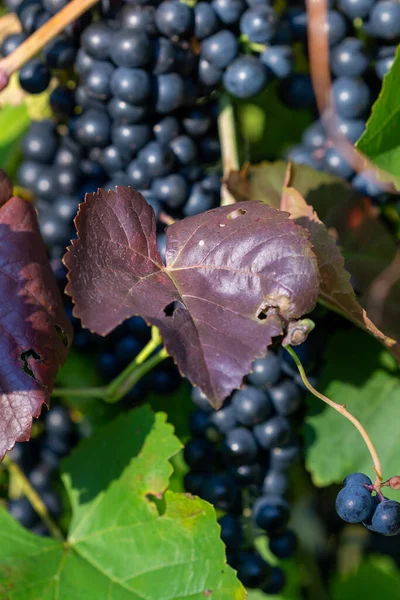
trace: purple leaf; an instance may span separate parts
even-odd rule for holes
[[[177,222],[167,229],[166,268],[156,246],[156,223],[153,211],[140,194],[127,187],[119,187],[116,192],[100,190],[95,194],[87,196],[79,211],[76,222],[79,239],[74,241],[63,260],[70,271],[67,291],[76,303],[75,312],[85,326],[99,334],[106,335],[125,319],[137,314],[159,328],[167,349],[176,362],[182,374],[201,389],[214,407],[219,407],[232,390],[240,386],[243,376],[251,370],[251,360],[264,354],[273,337],[283,334],[289,322],[312,310],[318,297],[319,281],[318,265],[305,231],[288,218],[287,214],[257,202],[248,202],[220,208]]]
[[[33,417],[38,417],[43,403],[48,404],[49,398],[58,368],[66,358],[72,337],[71,325],[63,311],[62,300],[55,281],[38,228],[35,210],[31,204],[17,197],[5,201],[2,181],[0,187],[0,199],[4,202],[0,209],[0,287],[1,291],[0,314],[0,460],[16,442],[29,440]]]

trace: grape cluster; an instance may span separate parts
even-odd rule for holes
[[[339,0],[337,10],[328,11],[328,31],[330,50],[330,65],[333,78],[332,91],[332,98],[337,115],[336,128],[353,144],[359,139],[365,128],[366,119],[379,92],[383,78],[393,63],[397,45],[400,40],[400,6],[395,0]],[[363,194],[383,200],[381,186],[366,172],[356,173],[337,147],[327,136],[321,119],[318,119],[305,130],[302,137],[301,144],[291,149],[289,155],[294,162],[308,164],[314,168],[328,172],[350,181],[353,187]],[[305,43],[307,16],[303,8],[292,8],[290,12],[291,32],[294,38]],[[300,92],[301,97],[309,95],[309,88],[306,80]],[[361,27],[363,36],[357,35]]]
[[[243,584],[249,588],[258,587],[271,594],[280,592],[286,582],[283,570],[277,565],[271,567],[254,548],[254,540],[257,535],[267,534],[269,541],[269,550],[278,559],[290,558],[294,553],[297,545],[296,535],[288,526],[290,516],[288,468],[299,458],[301,449],[297,431],[297,427],[303,403],[304,391],[294,369],[294,363],[280,354],[270,351],[264,358],[256,359],[244,386],[233,394],[221,409],[214,412],[207,400],[197,388],[193,388],[192,399],[196,407],[190,418],[190,429],[193,437],[185,446],[184,457],[190,469],[185,478],[185,487],[188,492],[201,496],[225,513],[220,520],[222,538],[227,547],[228,561],[236,569]],[[298,352],[306,356],[307,343],[299,347]]]
[[[400,503],[394,500],[390,500],[379,494],[372,495],[373,486],[369,477],[361,473],[353,473],[344,480],[342,489],[339,493],[336,500],[336,509],[339,516],[345,521],[349,523],[361,523],[369,530],[385,536],[392,536],[400,534]]]
[[[8,455],[24,472],[33,488],[37,491],[52,517],[57,520],[62,514],[64,509],[62,499],[57,490],[57,472],[62,458],[69,454],[72,447],[77,443],[79,436],[75,425],[71,419],[67,408],[60,404],[52,406],[51,410],[41,417],[35,428],[41,430],[40,434],[28,445],[23,443],[16,444],[13,450]],[[8,501],[7,507],[9,511],[18,522],[38,535],[49,535],[47,528],[40,520],[27,498],[19,497]]]

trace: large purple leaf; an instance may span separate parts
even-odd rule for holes
[[[288,215],[257,202],[249,202],[216,209],[175,223],[167,229],[166,268],[159,254],[156,242],[156,224],[153,211],[140,194],[127,187],[119,187],[116,192],[100,190],[95,195],[88,195],[75,220],[79,238],[73,242],[64,260],[69,272],[67,291],[76,303],[75,312],[85,326],[102,335],[107,334],[125,319],[133,315],[141,315],[147,322],[159,327],[165,346],[176,362],[181,372],[203,391],[215,407],[219,407],[232,390],[240,386],[243,376],[250,371],[252,359],[264,354],[273,337],[284,333],[288,322],[297,319],[314,307],[318,295],[319,277],[317,262],[310,245],[306,231],[288,219]]]
[[[0,181],[0,200],[5,203],[0,207],[0,287],[1,291],[0,308],[0,459],[16,442],[29,440],[33,417],[38,417],[43,403],[48,404],[49,398],[59,365],[66,359],[72,336],[71,326],[63,311],[62,300],[55,281],[38,228],[35,210],[31,204],[17,197],[5,200],[4,182]]]

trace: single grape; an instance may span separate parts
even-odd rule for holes
[[[205,59],[200,57],[199,64],[199,70],[198,77],[199,75],[199,80],[203,85],[211,87],[216,87],[222,80],[223,74],[223,70],[217,67]]]
[[[251,386],[247,386],[235,392],[232,397],[232,407],[236,420],[243,425],[250,426],[260,423],[269,417],[272,412],[272,406],[269,396],[263,391]]]
[[[263,449],[269,449],[284,444],[288,441],[290,434],[290,423],[285,417],[279,416],[273,416],[264,422],[254,426],[254,434],[257,441]]]
[[[145,123],[139,123],[137,124],[117,124],[112,127],[112,132],[111,136],[113,145],[118,149],[120,153],[128,159],[136,154],[150,142],[151,138],[151,129],[149,125]]]
[[[238,427],[231,429],[227,433],[224,442],[224,447],[226,454],[238,464],[244,464],[255,459],[258,452],[257,444],[251,431],[243,427]]]
[[[201,391],[198,387],[193,387],[191,391],[191,399],[194,404],[199,408],[208,412],[213,412],[213,409],[207,398]]]
[[[180,135],[172,140],[169,145],[174,154],[178,161],[182,165],[188,165],[194,162],[197,158],[197,147],[195,143],[192,138],[186,135]]]
[[[343,76],[348,77],[358,77],[364,74],[368,67],[369,63],[369,59],[366,54],[364,47],[361,41],[356,38],[346,38],[332,50],[330,64],[331,62],[331,69],[335,76],[339,77]]]
[[[286,500],[285,500],[279,496],[262,496],[257,499],[253,506],[253,518],[256,524],[259,528],[264,530],[269,534],[271,534],[278,531],[287,525],[289,518],[289,505]]]
[[[277,566],[273,566],[272,571],[269,581],[263,584],[261,589],[268,595],[274,595],[278,594],[282,591],[284,587],[286,582],[286,578],[284,573],[282,569]]]
[[[400,3],[390,0],[382,0],[375,3],[369,15],[369,21],[365,28],[368,33],[376,37],[388,40],[394,40],[400,36]]]
[[[155,14],[155,22],[160,32],[167,37],[180,36],[187,36],[192,30],[194,23],[193,12],[191,8],[177,0],[168,0],[161,3],[158,7]]]
[[[241,552],[237,571],[238,577],[246,588],[257,588],[267,579],[271,576],[272,570],[269,564],[263,560],[261,556],[254,551]]]
[[[270,45],[260,54],[260,60],[276,78],[282,79],[290,76],[293,70],[293,55],[292,48],[288,45]]]
[[[177,73],[168,73],[156,76],[155,87],[155,111],[162,114],[169,114],[183,105],[185,100],[185,85],[181,76]]]
[[[233,548],[240,547],[243,539],[243,531],[242,527],[238,518],[230,514],[226,514],[218,520],[218,522],[221,528],[221,538],[225,545],[229,548]]]
[[[241,56],[232,62],[225,71],[223,78],[224,85],[227,91],[237,98],[248,98],[260,93],[267,83],[267,71],[265,66],[254,56]]]
[[[218,432],[226,435],[229,431],[235,428],[237,424],[232,406],[228,405],[214,412],[210,416],[210,425],[214,427]]]
[[[277,25],[277,15],[273,9],[273,8],[267,5],[259,5],[245,11],[241,17],[240,22],[240,27],[241,33],[247,36],[250,42],[264,44],[269,43],[275,33]]]
[[[188,186],[184,177],[178,173],[174,173],[165,177],[154,180],[152,187],[152,189],[157,197],[171,209],[175,209],[181,207],[186,201],[188,197]]]
[[[353,473],[349,475],[345,478],[343,482],[343,486],[350,485],[372,485],[372,482],[370,478],[366,475],[362,473]]]
[[[363,18],[367,17],[372,8],[377,0],[339,0],[338,5],[341,12],[351,19]]]
[[[192,188],[188,200],[183,208],[183,213],[185,217],[195,216],[196,215],[209,210],[214,207],[216,203],[215,198],[213,194],[203,189],[201,183],[195,183]]]
[[[175,161],[174,153],[168,148],[162,146],[157,141],[151,141],[139,152],[138,157],[140,163],[146,167],[149,174],[152,178],[162,177],[168,175],[173,169]]]
[[[43,55],[46,63],[49,67],[57,69],[68,69],[73,66],[77,52],[77,48],[73,40],[69,39],[70,38],[60,36],[53,39],[50,43],[46,45],[43,51]]]
[[[22,525],[26,528],[31,528],[37,523],[38,519],[37,515],[27,498],[23,497],[18,499],[10,500],[7,505],[8,510],[11,515]]]
[[[269,547],[271,551],[277,558],[284,559],[290,558],[296,550],[297,546],[297,538],[293,531],[288,529],[283,532],[280,532],[275,535],[271,536],[269,540]]]
[[[19,82],[23,90],[31,94],[39,94],[45,91],[50,83],[51,75],[49,69],[43,62],[38,59],[32,59],[24,64],[19,71]]]
[[[152,51],[153,47],[150,38],[146,33],[133,31],[130,29],[124,29],[113,32],[110,45],[110,57],[114,64],[120,67],[138,68],[146,66],[152,59]]]
[[[193,470],[203,470],[214,458],[214,447],[207,440],[201,439],[191,439],[185,446],[183,454],[186,462]]]
[[[247,377],[248,382],[253,385],[259,387],[268,387],[277,383],[281,375],[280,360],[274,352],[269,352],[265,357],[254,360],[252,364],[252,372]]]
[[[326,136],[324,128],[320,120],[314,122],[310,125],[303,131],[302,138],[302,143],[307,150],[312,151],[316,150],[324,145],[326,140]]]
[[[201,57],[205,59],[217,68],[222,69],[226,68],[236,57],[238,53],[238,43],[235,35],[230,30],[220,30],[219,32],[205,39],[201,46]]]
[[[87,75],[86,75],[84,84],[87,94],[91,97],[103,100],[107,100],[111,94],[111,87],[110,82],[114,71],[114,67],[111,63],[104,61],[95,61]]]
[[[81,46],[88,55],[96,59],[103,60],[109,59],[109,54],[112,41],[112,31],[105,23],[98,22],[90,25],[85,29],[80,39]]]
[[[221,474],[222,475],[213,475],[205,481],[201,491],[201,496],[206,500],[212,504],[218,509],[235,512],[239,508],[238,504],[240,504],[238,494],[238,490],[233,479],[230,476]]]
[[[262,485],[262,490],[264,495],[276,495],[283,496],[287,491],[289,487],[289,480],[286,472],[269,470],[265,476]]]
[[[326,150],[324,155],[323,162],[324,170],[335,175],[344,179],[350,179],[353,174],[353,170],[350,164],[346,160],[339,152],[336,148],[332,147]]]
[[[90,147],[96,146],[101,148],[106,146],[109,143],[111,131],[111,123],[109,118],[106,113],[95,109],[90,109],[85,112],[77,119],[76,128],[76,138],[83,146]]]
[[[213,7],[207,2],[198,2],[194,7],[194,37],[201,40],[208,37],[217,31],[219,27],[219,21],[216,13]]]
[[[393,64],[396,52],[396,46],[389,46],[379,48],[375,64],[375,71],[379,79],[383,80],[384,76],[389,72]]]
[[[149,73],[142,69],[131,69],[124,67],[118,67],[113,72],[110,83],[112,93],[120,99],[133,104],[142,104],[146,102],[151,92],[151,78]]]
[[[302,403],[302,395],[298,386],[290,379],[285,379],[284,381],[272,387],[269,391],[273,406],[278,414],[284,416],[289,416],[293,414],[298,410]]]
[[[351,523],[359,523],[368,520],[370,517],[374,508],[374,503],[370,492],[360,484],[347,484],[339,493],[336,499],[336,510],[339,516],[345,521]]]
[[[180,121],[174,116],[169,115],[169,116],[164,117],[153,126],[153,132],[155,136],[157,141],[162,145],[166,146],[175,138],[179,136],[180,132]]]
[[[334,103],[339,117],[353,119],[361,116],[368,108],[370,101],[370,92],[368,86],[362,79],[358,79],[346,77],[338,77],[333,83],[332,87]]]

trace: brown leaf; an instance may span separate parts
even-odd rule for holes
[[[312,207],[308,205],[299,192],[290,186],[282,189],[282,210],[289,212],[292,219],[309,231],[313,249],[318,259],[321,281],[319,299],[330,308],[338,312],[377,338],[385,347],[389,349],[400,363],[400,347],[397,342],[380,331],[368,317],[366,312],[358,302],[350,281],[350,274],[345,270],[344,259],[339,248]]]
[[[222,207],[176,222],[167,229],[166,268],[161,261],[156,242],[156,224],[153,211],[141,195],[130,188],[119,187],[116,192],[100,190],[95,195],[88,195],[80,208],[76,222],[79,239],[69,248],[64,261],[69,270],[68,292],[76,304],[75,312],[85,326],[102,335],[107,334],[126,318],[138,315],[159,328],[168,351],[174,358],[181,372],[203,391],[215,407],[219,407],[232,390],[240,386],[243,376],[250,371],[252,359],[264,354],[273,337],[282,334],[288,323],[313,309],[318,293],[319,277],[316,259],[312,252],[306,232],[289,220],[287,215],[257,202]]]
[[[38,418],[43,403],[48,405],[49,398],[58,368],[66,358],[72,338],[71,326],[63,310],[62,300],[55,281],[38,228],[35,210],[32,205],[17,197],[12,197],[0,209],[0,286],[1,292],[0,321],[0,459],[16,442],[29,440],[33,416]]]

